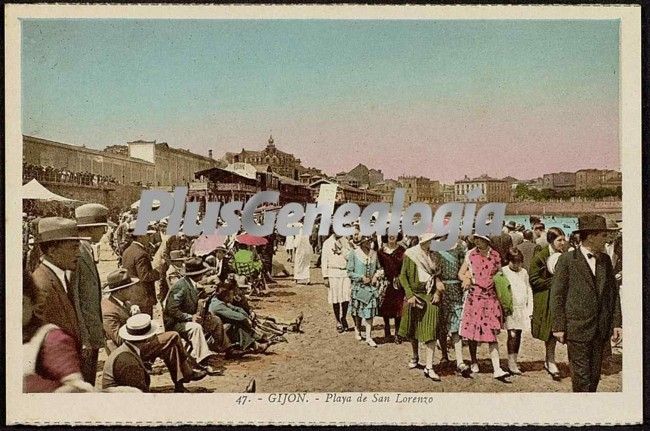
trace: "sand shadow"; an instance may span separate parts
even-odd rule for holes
[[[150,393],[174,393],[174,385],[163,385],[165,386],[160,386],[150,389]],[[212,393],[213,391],[201,386],[186,386],[186,388],[189,393]]]
[[[276,296],[280,297],[289,296],[293,296],[297,294],[295,292],[275,291],[272,290],[268,291],[267,289],[267,297],[271,297]]]

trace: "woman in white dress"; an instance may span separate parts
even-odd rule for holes
[[[305,234],[301,225],[301,230],[294,240],[295,247],[294,260],[294,278],[297,284],[310,284],[310,269],[313,250],[310,240],[310,236]]]
[[[328,302],[332,305],[337,324],[336,328],[339,333],[345,332],[348,328],[348,324],[346,319],[349,303],[351,299],[351,282],[347,273],[347,257],[350,251],[350,246],[346,238],[333,233],[322,245],[321,264],[321,269],[325,285],[328,287]]]
[[[518,249],[513,247],[508,252],[509,265],[503,267],[502,271],[508,280],[510,284],[512,295],[513,310],[512,314],[507,316],[505,324],[508,332],[507,346],[508,352],[508,364],[511,374],[521,375],[522,373],[517,364],[517,358],[520,347],[522,330],[529,328],[532,311],[533,295],[527,271],[523,267],[524,257],[522,252]]]

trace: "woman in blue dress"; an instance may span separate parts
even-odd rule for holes
[[[355,325],[355,338],[360,341],[364,339],[361,334],[361,330],[362,320],[365,325],[365,340],[368,345],[375,348],[377,345],[371,336],[373,319],[378,313],[378,290],[375,284],[375,274],[378,268],[377,253],[371,249],[371,244],[373,240],[371,237],[363,236],[354,241],[356,247],[350,251],[347,261],[347,269],[348,275],[352,283],[351,298],[351,314],[353,317]]]

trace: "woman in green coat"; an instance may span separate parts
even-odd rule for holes
[[[546,357],[544,367],[554,380],[558,380],[560,376],[559,370],[555,362],[555,357],[556,341],[551,332],[552,318],[550,304],[550,290],[553,279],[553,275],[549,270],[547,266],[547,262],[552,253],[564,253],[566,245],[566,238],[564,232],[560,229],[556,227],[551,227],[547,233],[547,240],[549,245],[536,252],[530,264],[529,278],[533,293],[533,314],[531,324],[531,330],[533,337],[545,342]]]
[[[436,328],[438,317],[438,308],[444,287],[440,277],[441,267],[438,261],[434,258],[435,254],[430,251],[430,245],[432,240],[438,237],[431,233],[422,234],[418,244],[406,250],[399,279],[401,285],[404,289],[406,301],[403,306],[402,316],[398,335],[411,341],[413,355],[408,367],[412,369],[417,368],[419,364],[419,342],[424,343],[426,352],[424,373],[425,377],[440,382],[440,378],[433,369],[433,364],[436,340]]]

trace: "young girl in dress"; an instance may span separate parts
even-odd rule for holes
[[[507,346],[508,352],[508,366],[511,374],[517,375],[521,375],[522,373],[517,364],[517,358],[521,342],[521,336],[523,329],[528,328],[532,311],[532,291],[529,279],[528,272],[523,267],[524,258],[522,252],[516,248],[511,248],[508,252],[509,264],[501,269],[510,284],[512,294],[513,310],[512,314],[506,317],[506,328],[508,332]]]

